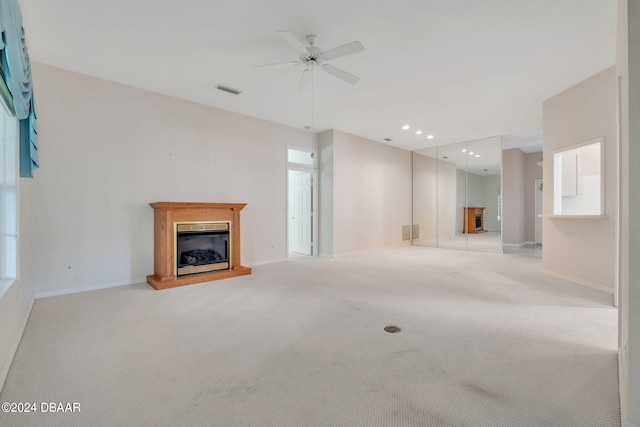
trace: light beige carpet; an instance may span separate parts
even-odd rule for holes
[[[79,402],[81,413],[54,413],[0,414],[0,426],[216,426],[305,427],[309,426],[382,427],[545,426],[618,427],[620,423],[616,356],[617,314],[607,294],[541,275],[537,258],[414,247],[406,247],[334,259],[297,258],[293,261],[257,267],[251,276],[160,291],[143,284],[37,300],[2,393],[0,402]],[[393,335],[382,331],[386,325],[398,325],[402,331]]]

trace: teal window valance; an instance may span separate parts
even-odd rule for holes
[[[39,167],[36,119],[30,63],[22,23],[22,16],[16,0],[0,0],[0,73],[2,80],[0,87],[0,95],[9,113],[16,116],[20,122],[20,177],[33,177],[33,171]]]

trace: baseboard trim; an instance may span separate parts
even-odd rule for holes
[[[35,298],[31,298],[27,312],[23,319],[18,333],[14,339],[1,370],[0,371],[0,393],[4,386],[10,368],[27,325],[34,303]]]
[[[565,280],[588,287],[594,289],[602,291],[608,293],[612,295],[614,294],[614,289],[604,286],[600,284],[581,279],[571,276],[562,274],[547,270],[543,268],[540,270],[543,274]]]
[[[438,239],[414,239],[413,241],[413,245],[430,244],[436,244],[438,241]]]
[[[502,246],[505,247],[519,248],[524,246],[529,242],[523,242],[521,243],[502,243]]]
[[[37,299],[58,296],[82,292],[97,290],[143,283],[147,282],[146,276],[141,278],[138,278],[95,285],[89,286],[82,286],[48,291],[34,292],[34,298]]]
[[[254,267],[271,264],[284,262],[288,261],[288,258],[284,258],[280,259],[275,259],[277,260],[258,262],[247,266],[252,268]],[[300,256],[304,256],[306,255],[302,255]]]
[[[628,413],[627,410],[627,398],[626,381],[626,377],[628,374],[628,369],[625,351],[623,346],[618,346],[618,375],[619,385],[620,407],[621,413],[623,416]]]

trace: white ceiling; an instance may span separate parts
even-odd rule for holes
[[[491,137],[482,139],[445,145],[446,146],[433,147],[417,150],[417,153],[436,159],[455,164],[457,169],[482,176],[501,175],[502,154],[500,137]]]
[[[20,0],[31,60],[299,128],[311,125],[317,131],[334,128],[382,142],[383,138],[393,138],[392,144],[409,150],[459,141],[502,135],[504,148],[519,146],[529,152],[541,147],[542,101],[615,63],[615,0],[402,0],[375,2],[360,0],[238,0],[234,1],[176,0]],[[356,40],[363,42],[366,51],[330,62],[362,78],[354,87],[322,72],[316,72],[313,121],[310,95],[296,92],[301,68],[270,70],[252,68],[256,65],[297,59],[297,53],[279,37],[276,30],[290,30],[301,38],[308,34],[318,35],[318,45],[325,50]],[[218,83],[243,91],[238,97],[215,89]],[[412,126],[407,132],[400,129],[404,123]],[[436,136],[431,141],[424,138],[429,132]],[[413,132],[419,128],[425,132],[419,137]]]

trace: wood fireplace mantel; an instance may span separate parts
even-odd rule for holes
[[[154,210],[154,275],[147,276],[147,282],[157,290],[250,274],[252,269],[241,265],[240,236],[240,211],[247,205],[238,203],[205,203],[183,202],[158,202],[149,204]],[[174,223],[197,222],[206,222],[208,221],[227,221],[231,223],[230,234],[231,252],[229,269],[181,276],[176,276],[175,233]]]
[[[488,231],[484,229],[484,211],[485,207],[463,207],[463,228],[462,233],[476,234]],[[476,223],[476,222],[476,215],[480,220],[479,228]]]

